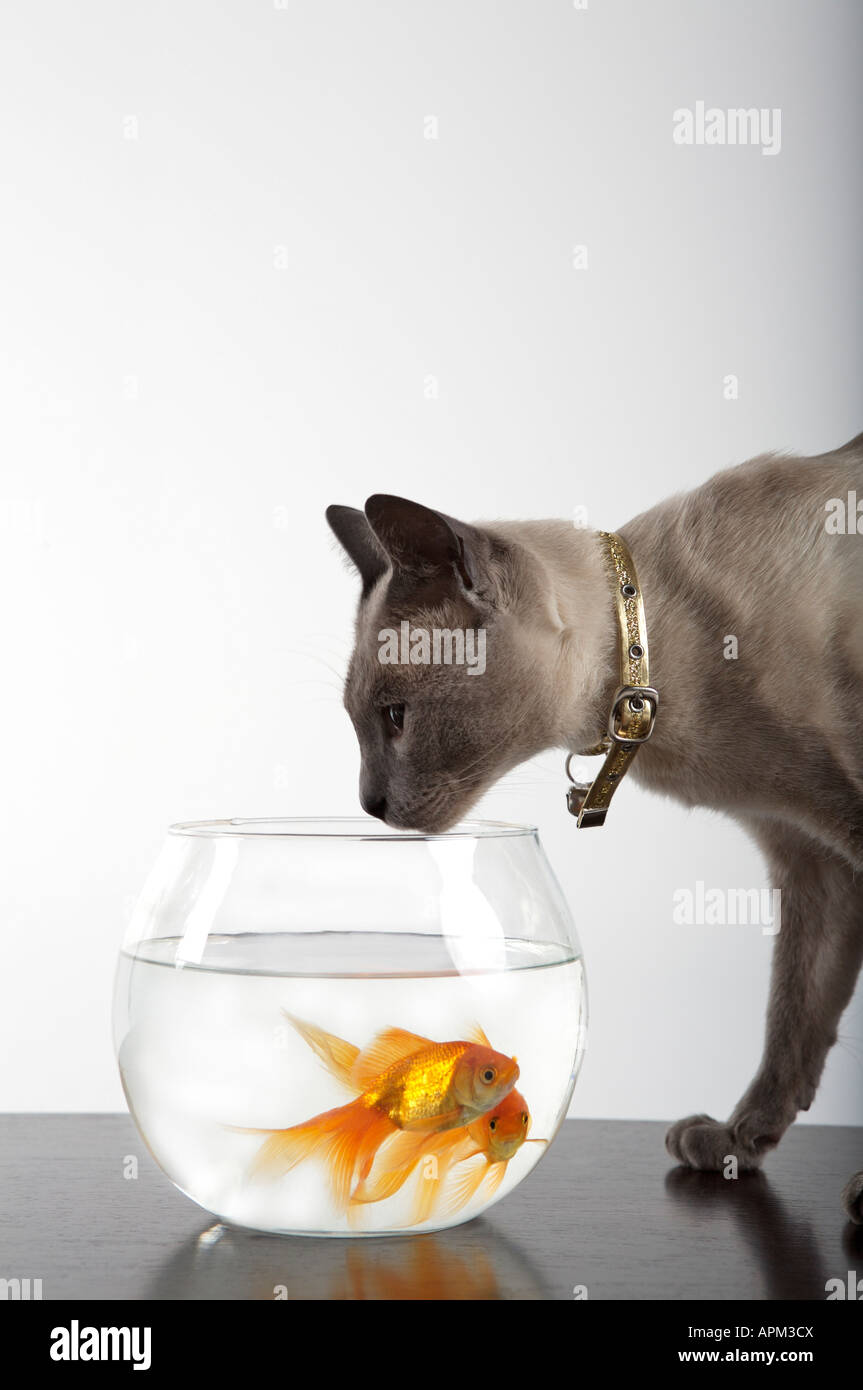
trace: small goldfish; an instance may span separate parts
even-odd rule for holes
[[[334,1200],[345,1208],[355,1187],[366,1180],[382,1142],[399,1131],[431,1136],[472,1123],[509,1093],[520,1074],[516,1060],[493,1050],[481,1030],[476,1030],[481,1041],[436,1042],[395,1027],[383,1032],[363,1051],[287,1015],[331,1072],[360,1094],[352,1101],[286,1130],[254,1131],[269,1134],[255,1158],[252,1172],[274,1175],[287,1172],[304,1159],[315,1156],[327,1162]]]
[[[447,1215],[459,1211],[485,1185],[485,1195],[490,1198],[501,1184],[509,1161],[525,1142],[547,1143],[543,1140],[527,1140],[531,1117],[526,1101],[519,1091],[511,1090],[496,1106],[461,1130],[430,1136],[404,1134],[395,1137],[382,1152],[379,1160],[380,1172],[374,1170],[359,1183],[352,1196],[352,1206],[379,1201],[395,1194],[419,1166],[435,1159],[431,1171],[422,1175],[417,1187],[410,1224],[420,1224],[431,1216],[438,1199],[442,1198],[441,1208]],[[457,1172],[452,1171],[474,1158],[480,1160]],[[450,1173],[453,1181],[446,1186]]]
[[[547,1144],[548,1140],[527,1138],[531,1123],[530,1113],[523,1096],[514,1089],[490,1112],[468,1126],[468,1133],[486,1162],[472,1163],[453,1176],[453,1180],[443,1199],[442,1210],[449,1215],[459,1211],[485,1185],[484,1197],[490,1198],[498,1189],[511,1159],[525,1143]]]

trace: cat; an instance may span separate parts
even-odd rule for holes
[[[725,1124],[701,1113],[679,1120],[665,1136],[670,1155],[694,1169],[721,1170],[732,1154],[741,1170],[755,1169],[813,1097],[863,958],[863,842],[863,514],[863,433],[840,449],[815,457],[761,455],[651,509],[617,530],[634,558],[646,607],[651,677],[662,698],[653,738],[641,747],[630,774],[651,790],[730,814],[753,836],[766,858],[773,887],[781,890],[781,929],[776,936],[763,1058],[752,1082]],[[411,500],[376,494],[360,509],[330,506],[326,518],[361,578],[362,588],[344,697],[361,749],[360,798],[364,809],[392,826],[435,834],[453,826],[489,786],[516,765],[546,749],[585,750],[602,734],[620,677],[615,599],[598,534],[563,520],[467,524]],[[379,635],[406,622],[414,629],[483,629],[487,639],[486,669],[477,680],[466,663],[383,663]],[[863,1223],[862,1171],[849,1180],[841,1197],[849,1218]],[[728,659],[728,637],[736,638],[736,659]]]

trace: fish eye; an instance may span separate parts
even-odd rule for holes
[[[525,1126],[528,1124],[529,1118],[528,1114],[525,1112],[523,1112],[521,1118],[522,1125]]]
[[[489,1128],[490,1132],[495,1132],[497,1127],[497,1118],[492,1118],[489,1124]]]
[[[497,1073],[494,1067],[489,1066],[489,1067],[484,1068],[480,1074],[480,1078],[484,1083],[489,1085],[493,1083],[496,1078]]]
[[[388,732],[394,736],[402,733],[404,728],[405,704],[389,704],[383,708],[383,715],[388,727]]]

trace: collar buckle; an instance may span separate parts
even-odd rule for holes
[[[611,707],[607,726],[609,737],[617,743],[638,744],[646,742],[653,734],[660,695],[654,686],[621,685],[616,692]],[[622,708],[624,701],[629,705],[626,709]]]

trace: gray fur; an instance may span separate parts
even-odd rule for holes
[[[839,450],[813,458],[766,455],[719,474],[699,488],[661,504],[618,529],[633,553],[645,599],[652,679],[662,695],[655,736],[640,752],[630,775],[663,794],[730,814],[750,831],[767,857],[773,887],[782,889],[782,928],[776,939],[764,1055],[756,1076],[726,1124],[699,1115],[677,1122],[666,1137],[670,1154],[693,1168],[719,1169],[734,1154],[741,1168],[755,1168],[813,1096],[863,959],[863,895],[855,878],[863,869],[863,730],[858,711],[863,679],[863,534],[828,535],[826,503],[855,491],[863,501],[863,434]],[[362,803],[395,826],[439,833],[455,824],[490,785],[517,764],[550,747],[576,751],[596,742],[618,680],[616,618],[598,536],[562,521],[499,522],[468,525],[403,499],[375,496],[362,513],[338,509],[334,529],[365,580],[344,700],[360,740]],[[416,628],[484,627],[488,662],[481,679],[457,665],[381,665],[377,633],[404,620]],[[863,1172],[849,1181],[842,1198],[852,1220],[863,1221]],[[394,730],[385,710],[405,705],[404,732]],[[724,638],[737,637],[739,658],[726,660]]]

